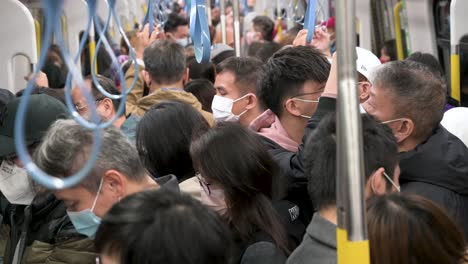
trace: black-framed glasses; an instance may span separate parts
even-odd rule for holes
[[[212,184],[206,182],[202,177],[201,175],[198,175],[196,176],[199,182],[200,186],[207,195],[211,195],[211,191],[209,186]]]

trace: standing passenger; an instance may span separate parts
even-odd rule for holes
[[[336,185],[337,181],[336,169],[337,141],[337,131],[335,114],[331,114],[325,118],[311,135],[305,146],[305,161],[306,165],[305,174],[307,175],[309,192],[317,211],[308,227],[302,243],[292,254],[288,260],[287,264],[305,264],[311,261],[318,264],[337,263],[336,249],[337,207],[336,201],[337,193]],[[364,197],[368,199],[376,195],[381,195],[387,192],[399,190],[398,179],[399,175],[398,152],[396,141],[390,129],[367,115],[362,116],[364,160],[365,170]]]
[[[57,263],[76,263],[93,264],[95,258],[92,241],[83,236],[75,229],[67,216],[65,204],[57,199],[49,192],[40,191],[28,175],[22,163],[17,156],[17,151],[14,144],[14,126],[20,100],[19,98],[10,101],[5,107],[1,115],[0,130],[0,157],[2,161],[0,167],[0,223],[9,227],[8,235],[0,237],[0,245],[7,241],[3,260],[5,264],[16,263],[47,263],[52,260]],[[36,94],[29,96],[28,107],[25,117],[25,139],[28,151],[32,154],[41,142],[49,127],[58,119],[68,118],[68,110],[61,102],[45,94]]]
[[[214,128],[208,131],[192,142],[191,153],[194,165],[200,174],[199,180],[201,187],[201,201],[224,217],[234,234],[237,242],[238,254],[235,263],[283,263],[291,249],[286,232],[287,231],[294,242],[298,242],[303,233],[303,227],[298,220],[298,209],[294,204],[278,200],[282,187],[276,166],[259,139],[250,131],[237,124],[229,123],[220,123]],[[276,211],[284,217],[279,218]]]

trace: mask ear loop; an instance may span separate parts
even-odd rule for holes
[[[56,36],[58,44],[62,51],[65,62],[70,71],[77,79],[78,85],[85,87],[81,74],[70,57],[64,43],[61,28],[60,17],[63,4],[63,0],[43,0],[46,22],[46,28],[44,36],[44,43],[41,50],[41,56],[33,76],[29,82],[24,92],[19,104],[14,129],[15,146],[17,151],[18,157],[24,165],[24,167],[32,178],[40,184],[49,189],[61,189],[68,188],[75,185],[83,180],[87,176],[94,166],[98,156],[101,145],[101,129],[94,129],[93,134],[93,142],[90,154],[90,158],[81,170],[67,178],[63,179],[51,176],[41,170],[32,160],[26,147],[24,131],[25,119],[28,102],[32,92],[37,74],[45,63],[47,52],[49,48],[53,34]],[[94,106],[94,102],[90,94],[85,93],[85,97],[89,105]],[[98,120],[98,116],[94,108],[91,112],[93,120]]]
[[[95,207],[97,203],[98,198],[102,189],[104,177],[102,177],[100,182],[96,197],[94,200],[94,201],[91,208],[91,212],[94,212]]]

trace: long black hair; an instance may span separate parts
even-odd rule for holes
[[[252,132],[235,123],[219,123],[213,128],[194,139],[191,146],[191,153],[194,166],[203,177],[208,181],[219,183],[224,191],[227,208],[226,218],[232,230],[243,243],[248,243],[256,232],[262,231],[270,235],[274,243],[285,252],[289,253],[286,233],[271,202],[280,195],[274,187],[279,177],[279,170],[259,138]]]
[[[199,112],[190,105],[177,101],[166,101],[153,106],[142,118],[137,128],[136,139],[136,146],[139,153],[140,157],[148,171],[155,177],[159,177],[169,174],[175,174],[180,182],[196,175],[193,168],[189,150],[193,132],[199,130],[205,130],[210,126]]]

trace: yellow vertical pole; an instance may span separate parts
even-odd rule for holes
[[[35,28],[36,40],[37,51],[37,55],[38,59],[40,57],[41,43],[41,26],[38,20],[34,19]]]
[[[451,97],[455,99],[459,102],[461,101],[461,95],[460,91],[461,87],[460,78],[460,57],[458,53],[458,52],[451,54]]]
[[[400,14],[403,7],[403,2],[399,1],[395,6],[393,12],[394,10],[394,21],[395,35],[397,50],[397,56],[398,60],[403,60],[404,58],[403,43],[403,38],[401,32],[401,16]]]

